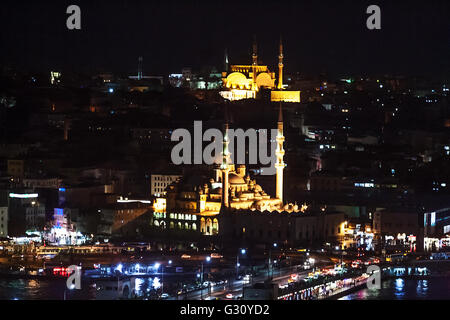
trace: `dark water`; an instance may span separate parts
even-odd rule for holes
[[[400,278],[383,281],[380,290],[374,289],[364,289],[352,294],[345,296],[339,300],[416,300],[420,299],[441,300],[450,300],[450,277],[446,277],[444,278],[432,278],[425,280],[405,280]]]
[[[384,281],[380,290],[372,289],[364,289],[341,298],[343,300],[362,300],[366,299],[373,300],[429,299],[438,300],[450,300],[450,277],[444,278],[431,278],[427,280],[411,280],[395,279]],[[25,300],[63,300],[66,293],[66,299],[93,299],[94,297],[90,291],[86,290],[82,290],[76,293],[65,290],[66,285],[65,280],[58,280],[42,279],[38,280],[22,279],[0,279],[0,300],[10,300],[14,299]]]
[[[66,280],[44,279],[35,280],[33,279],[0,279],[0,300],[12,300],[16,299],[21,300],[48,300],[81,299],[93,299],[92,291],[87,288],[78,292],[74,290],[66,290]]]

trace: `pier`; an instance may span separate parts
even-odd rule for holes
[[[311,281],[302,280],[291,284],[283,288],[279,288],[274,300],[335,300],[349,294],[365,288],[371,275],[367,273],[365,269],[354,269],[332,277],[325,276]],[[407,263],[387,264],[380,264],[381,277],[381,281],[394,278],[415,279],[428,279],[434,277],[450,276],[450,260],[419,260]]]

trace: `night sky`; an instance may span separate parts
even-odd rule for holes
[[[56,1],[5,0],[0,3],[0,63],[24,71],[43,71],[58,69],[64,72],[93,72],[106,71],[136,73],[138,56],[144,56],[144,74],[164,74],[181,71],[183,67],[197,68],[203,65],[213,65],[222,70],[224,49],[228,48],[230,63],[249,64],[251,60],[250,54],[253,35],[257,36],[259,56],[262,62],[272,67],[276,66],[279,37],[282,33],[285,49],[285,70],[289,73],[297,72],[316,74],[323,72],[336,75],[354,73],[426,74],[435,77],[448,77],[450,70],[450,0],[414,1],[198,1],[178,0],[151,1],[125,0]],[[66,7],[71,4],[80,5],[82,14],[82,30],[69,31],[66,27]],[[382,29],[371,31],[366,28],[366,7],[371,4],[378,4],[381,8]]]

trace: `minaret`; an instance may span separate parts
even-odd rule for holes
[[[253,46],[252,61],[253,59],[252,68],[252,88],[253,90],[257,90],[256,85],[256,75],[257,57],[257,47],[256,36],[255,34],[253,42]]]
[[[253,65],[256,66],[257,64],[257,45],[256,36],[255,34],[253,41],[253,48],[252,57]]]
[[[223,148],[222,157],[222,163],[220,167],[220,168],[222,172],[222,204],[226,207],[230,206],[229,205],[229,173],[230,169],[229,165],[230,161],[230,154],[228,150],[229,139],[228,135],[228,131],[229,125],[228,126],[228,121],[227,119],[224,128]]]
[[[276,157],[277,158],[275,166],[276,170],[276,198],[281,200],[283,204],[283,172],[285,165],[283,158],[285,152],[283,148],[283,144],[285,139],[283,133],[283,125],[282,106],[280,101],[278,124],[277,122],[278,131],[276,139],[277,142]]]
[[[139,56],[138,61],[138,73],[137,78],[138,80],[142,80],[143,76],[143,57],[141,56]]]
[[[229,62],[227,49],[225,49],[224,58],[224,72],[227,72],[228,73]]]
[[[279,71],[279,76],[278,85],[278,89],[281,90],[283,89],[283,46],[281,37],[280,35],[279,52],[279,57],[278,55],[279,61],[278,65]]]

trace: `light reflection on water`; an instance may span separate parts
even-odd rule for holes
[[[404,289],[405,283],[404,279],[399,278],[395,280],[395,295],[397,299],[402,299],[405,295]]]
[[[64,289],[60,281],[37,280],[19,279],[0,279],[0,299],[17,299],[21,300],[26,299],[63,299]]]
[[[16,279],[0,278],[0,300],[62,300],[65,298],[68,300],[88,300],[95,299],[96,294],[95,289],[91,288],[90,282],[82,282],[82,290],[66,290],[66,279]],[[161,285],[161,280],[157,277],[152,278],[136,278],[135,286],[135,290],[143,289],[143,287],[151,289],[159,288]]]
[[[90,295],[88,286],[86,285],[86,290],[82,290],[79,292],[70,292],[70,290],[66,290],[66,279],[51,279],[0,279],[0,300],[63,300],[65,296],[68,300],[72,297],[76,297],[79,299],[91,299],[93,295]]]
[[[428,280],[423,280],[421,281],[420,281],[417,287],[417,293],[418,297],[425,298],[427,296],[428,290]],[[450,288],[449,289],[450,291]]]
[[[374,289],[368,289],[366,288],[359,291],[343,297],[339,300],[406,300],[422,299],[445,300],[450,300],[450,277],[444,278],[431,278],[427,280],[407,280],[399,278],[395,279],[391,279],[383,282],[380,290]]]

